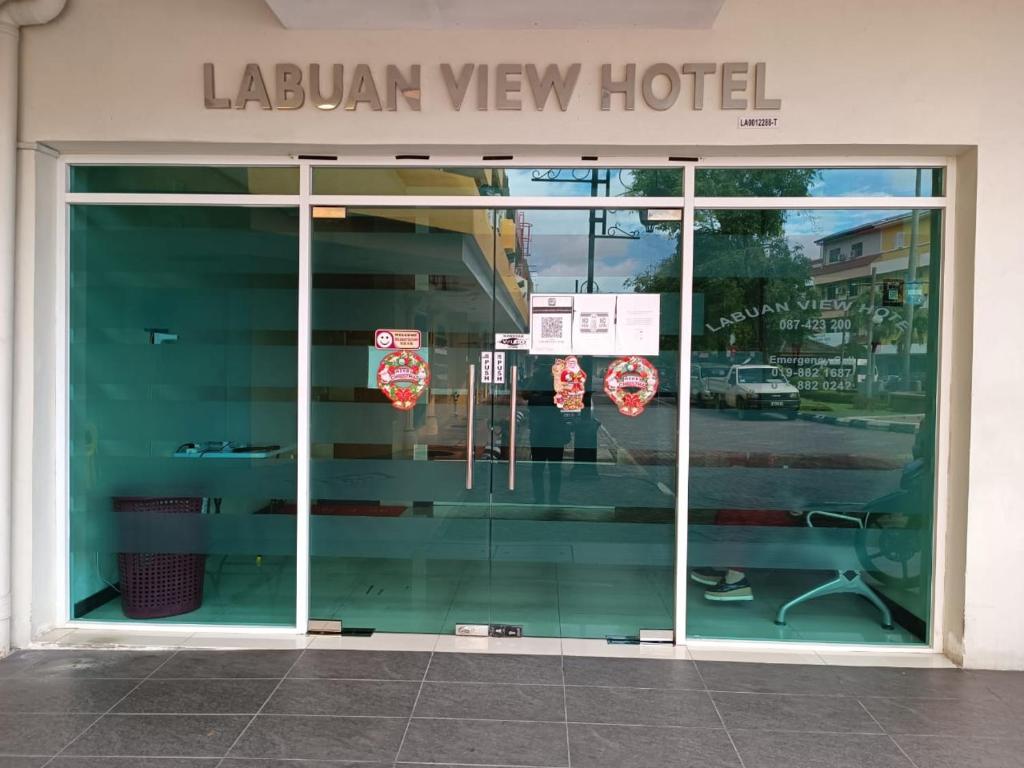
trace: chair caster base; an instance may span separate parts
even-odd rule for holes
[[[774,623],[777,626],[787,626],[787,622],[783,621],[775,620]]]

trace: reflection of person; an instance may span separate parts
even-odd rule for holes
[[[527,404],[531,458],[531,473],[535,503],[556,504],[559,498],[561,483],[561,464],[566,444],[570,437],[569,428],[561,412],[554,403],[555,393],[551,368],[539,360],[538,365],[530,378],[527,389],[523,394]],[[548,470],[548,494],[544,493],[544,474],[545,464]]]
[[[745,571],[737,567],[731,567],[723,570],[711,568],[695,568],[690,571],[690,580],[707,587],[703,597],[714,602],[735,602],[750,601],[754,599],[753,590]],[[715,515],[714,526],[750,526],[789,527],[799,524],[799,517],[783,510],[743,509],[720,509]]]

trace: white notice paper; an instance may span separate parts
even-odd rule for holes
[[[505,384],[505,353],[502,351],[494,351],[494,384]]]
[[[573,301],[573,295],[543,294],[535,294],[531,296],[530,313],[530,354],[572,354],[571,337]]]
[[[659,354],[660,308],[660,294],[625,293],[617,295],[615,355],[630,355],[653,356]]]
[[[493,383],[493,353],[489,351],[481,351],[481,383]]]
[[[573,304],[572,341],[572,353],[578,355],[611,356],[615,354],[615,328],[616,294],[575,294]]]

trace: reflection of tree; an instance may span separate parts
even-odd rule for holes
[[[695,215],[694,250],[694,292],[703,294],[704,315],[709,326],[693,339],[694,350],[724,350],[733,342],[740,350],[781,351],[787,344],[798,348],[806,337],[818,331],[800,325],[820,312],[810,304],[818,295],[810,279],[810,262],[799,245],[790,245],[785,236],[785,210],[698,210]],[[711,169],[698,171],[697,196],[805,197],[817,172],[805,169]],[[666,292],[679,290],[680,256],[677,250],[673,257],[631,280],[629,284],[637,292]],[[667,170],[636,170],[633,179],[632,193],[648,196],[676,194],[669,190],[673,178]],[[663,221],[657,228],[678,231],[679,223]],[[719,319],[733,319],[735,312],[745,313],[741,322],[719,323]],[[781,330],[779,321],[785,316],[797,328]]]

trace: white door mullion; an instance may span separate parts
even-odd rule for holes
[[[687,589],[688,581],[688,487],[690,430],[689,383],[685,385],[685,399],[683,381],[688,382],[692,344],[693,234],[695,215],[694,201],[695,167],[692,163],[684,166],[684,204],[681,234],[681,263],[679,345],[680,355],[677,394],[678,411],[676,505],[675,600],[675,641],[677,645],[684,645],[686,641]]]
[[[304,162],[300,167],[299,244],[298,320],[297,359],[297,442],[296,549],[296,632],[306,633],[308,618],[310,569],[309,565],[310,517],[310,460],[311,342],[311,304],[312,300],[311,227],[312,217],[309,196],[310,165]]]

